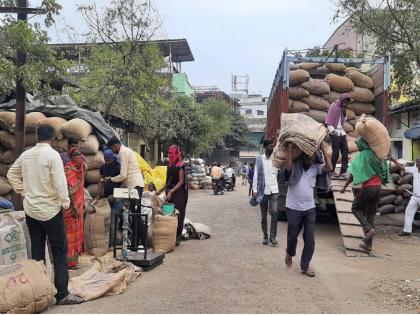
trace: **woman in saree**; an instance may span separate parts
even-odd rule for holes
[[[76,268],[78,264],[78,260],[79,256],[83,251],[84,227],[83,216],[85,208],[84,187],[84,181],[86,170],[86,164],[84,156],[80,152],[78,146],[78,141],[68,137],[68,151],[61,154],[63,161],[67,182],[71,204],[69,209],[64,209],[63,212],[66,229],[67,241],[67,259],[69,268]]]

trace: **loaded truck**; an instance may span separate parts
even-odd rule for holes
[[[374,85],[372,90],[374,94],[374,100],[372,104],[375,108],[373,115],[387,127],[388,121],[388,91],[390,84],[390,56],[384,56],[371,59],[353,58],[339,58],[336,56],[320,57],[303,57],[299,54],[290,51],[286,48],[283,53],[281,61],[276,72],[268,102],[268,107],[266,129],[266,137],[271,139],[276,142],[278,131],[281,127],[281,114],[289,112],[289,99],[290,77],[291,67],[295,68],[299,68],[299,64],[304,63],[307,65],[311,63],[318,64],[312,69],[307,69],[312,79],[324,79],[327,74],[335,72],[322,66],[333,63],[338,63],[351,66],[355,66],[370,65],[367,75],[373,79]],[[326,212],[335,215],[336,211],[334,201],[334,197],[332,191],[324,191],[317,189],[315,193],[317,208],[318,212]],[[280,191],[279,196],[279,211],[285,212],[285,198],[287,190],[287,186],[280,170],[278,178]],[[285,218],[284,212],[279,218]],[[336,47],[333,52],[337,52]]]

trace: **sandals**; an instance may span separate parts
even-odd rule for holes
[[[375,233],[375,231],[372,227],[365,235],[363,238],[363,242],[366,243],[372,240],[373,237]]]
[[[66,297],[56,303],[56,305],[73,305],[80,304],[86,301],[85,300],[85,299],[78,295],[71,293],[69,293]]]
[[[288,267],[292,267],[293,263],[292,259],[292,255],[291,257],[288,253],[286,253],[285,262]]]
[[[302,274],[304,274],[309,277],[315,277],[315,273],[309,266],[306,270],[302,270]]]
[[[365,244],[366,243],[363,243],[359,244],[359,247],[365,251],[369,253],[371,253],[372,249],[372,247]]]

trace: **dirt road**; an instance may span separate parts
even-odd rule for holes
[[[398,221],[386,221],[392,225],[382,226],[374,242],[374,257],[348,258],[344,256],[338,227],[335,222],[317,222],[315,255],[312,264],[318,276],[313,279],[299,274],[299,257],[295,258],[294,268],[287,268],[284,263],[286,223],[279,223],[279,247],[263,246],[259,220],[259,208],[249,207],[247,193],[241,187],[239,191],[227,193],[223,196],[214,196],[202,191],[192,193],[186,215],[194,222],[201,222],[211,227],[213,237],[208,240],[193,240],[184,242],[172,253],[168,254],[164,263],[154,270],[146,272],[121,295],[104,298],[76,306],[54,306],[48,311],[54,313],[260,313],[364,313],[415,312],[415,308],[420,305],[420,240],[417,236],[402,238],[394,235],[400,229],[392,224]],[[300,254],[302,243],[300,239],[298,250]]]

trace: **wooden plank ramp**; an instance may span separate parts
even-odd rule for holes
[[[370,254],[358,246],[362,243],[362,241],[364,234],[362,227],[351,211],[352,204],[354,197],[351,188],[347,188],[344,194],[340,193],[340,192],[345,183],[346,179],[336,178],[332,178],[332,188],[339,225],[344,248],[345,255],[349,257],[366,256]]]

